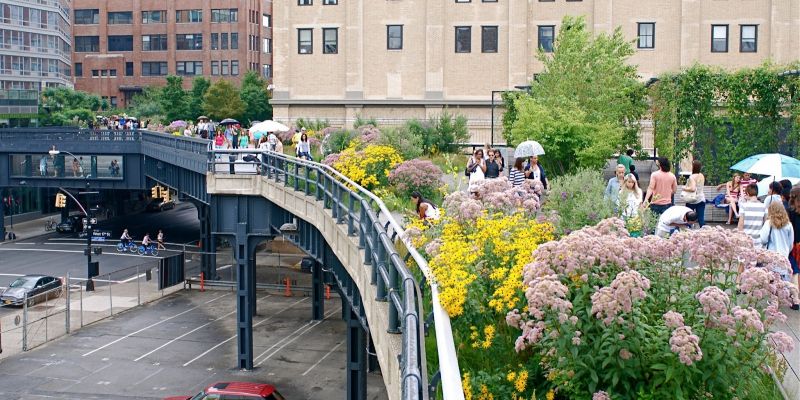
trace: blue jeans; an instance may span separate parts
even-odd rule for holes
[[[706,202],[700,202],[698,203],[687,203],[686,206],[696,212],[697,216],[697,221],[701,229],[705,224],[704,214],[705,214]]]
[[[650,204],[649,208],[652,211],[658,216],[660,217],[660,215],[670,207],[674,204],[669,203],[671,204],[662,205]]]

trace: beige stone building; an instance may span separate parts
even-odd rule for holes
[[[757,65],[767,60],[782,64],[800,59],[800,0],[371,0],[273,0],[274,82],[273,101],[275,118],[287,122],[300,118],[328,119],[334,126],[349,126],[358,115],[375,118],[382,124],[400,123],[408,118],[423,118],[441,113],[444,107],[469,117],[472,142],[483,143],[491,140],[492,106],[493,91],[514,90],[515,86],[524,86],[543,67],[535,58],[537,47],[550,48],[564,15],[584,15],[590,29],[596,33],[609,32],[618,26],[633,43],[637,52],[629,61],[638,66],[643,81],[666,71],[674,71],[699,63],[733,68]],[[501,142],[499,108],[495,114],[494,142]]]

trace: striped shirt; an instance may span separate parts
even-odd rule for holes
[[[757,200],[755,201],[745,201],[740,204],[740,219],[743,219],[743,232],[752,238],[757,247],[761,247],[760,231],[764,223],[764,219],[766,211],[763,204]]]
[[[509,180],[515,188],[523,184],[525,178],[524,173],[520,171],[515,168],[512,168],[509,175]]]

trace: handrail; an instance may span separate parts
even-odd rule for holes
[[[390,251],[389,259],[397,268],[404,292],[414,291],[417,301],[421,302],[422,297],[416,281],[406,267],[404,261],[393,249],[392,239],[398,235],[403,245],[422,271],[430,285],[431,289],[436,330],[437,348],[441,373],[444,398],[458,400],[464,399],[462,386],[449,317],[439,303],[437,286],[426,261],[403,233],[403,229],[380,198],[328,165],[301,159],[267,150],[253,149],[230,149],[209,151],[209,171],[216,174],[216,166],[237,164],[223,155],[221,160],[217,160],[217,155],[260,154],[261,174],[273,175],[278,160],[285,163],[280,170],[290,176],[288,165],[298,165],[321,172],[343,184],[342,188],[353,192],[362,204],[371,203],[377,207],[377,214],[372,207],[366,207],[366,212],[362,215],[373,221],[373,230],[380,233],[377,241],[381,243],[383,248]],[[408,310],[413,306],[413,299],[407,295],[402,298],[390,289],[387,295],[389,301]],[[406,310],[402,317],[408,324],[411,317],[419,331],[419,338],[423,337],[423,324],[419,322],[420,312],[410,316]],[[391,272],[377,267],[376,271],[381,277],[377,281],[379,296],[381,296],[381,282],[391,282]],[[420,340],[417,350],[424,360],[424,344]],[[371,248],[377,243],[368,237],[364,243]],[[385,227],[378,221],[381,213],[388,222]],[[414,385],[407,381],[408,375],[404,377],[403,385]],[[339,212],[334,210],[334,218],[342,219]],[[367,226],[366,221],[359,221],[361,227]],[[426,375],[425,367],[419,374]],[[389,225],[395,234],[387,231]],[[419,303],[415,308],[422,309]],[[404,346],[408,351],[413,349]],[[341,206],[337,204],[331,207]]]

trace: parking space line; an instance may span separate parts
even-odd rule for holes
[[[144,354],[133,360],[136,362],[173,343],[215,322],[227,317],[237,312],[236,310],[230,312],[215,319],[197,327],[179,336],[156,348],[147,353]],[[257,300],[257,302],[265,299],[271,297],[271,295],[267,295]]]
[[[187,362],[182,365],[185,367],[196,361],[226,343],[236,338],[238,335],[233,335],[202,353],[196,357]],[[309,299],[308,297],[304,297],[288,306],[282,310],[259,322],[253,325],[253,329],[254,328],[268,321],[294,306],[299,303]]]
[[[254,365],[255,366],[259,366],[274,355],[309,331],[323,322],[331,315],[341,310],[341,307],[328,313],[324,316],[323,320],[313,321],[304,326],[302,326],[276,343],[256,357],[254,358],[254,362],[271,350],[297,333],[301,330],[304,329],[304,330],[285,343]]]
[[[165,369],[162,367],[160,368],[154,372],[148,375],[144,378],[140,380],[133,384],[133,386],[137,386],[163,371]]]
[[[340,342],[335,346],[322,357],[315,363],[304,372],[301,376],[305,376],[312,370],[316,367],[324,360],[329,356],[338,348],[343,344],[346,342]]]
[[[124,336],[104,345],[86,353],[81,356],[85,357],[119,342],[144,331],[180,316],[201,307],[198,305],[173,316],[157,322],[140,329]],[[230,295],[227,293],[222,295],[205,302],[204,304],[208,304],[221,298]]]
[[[77,384],[81,383],[87,378],[100,372],[101,371],[110,367],[114,364],[110,363],[109,363],[89,373],[76,381],[65,387],[62,390],[66,391],[69,388]]]

